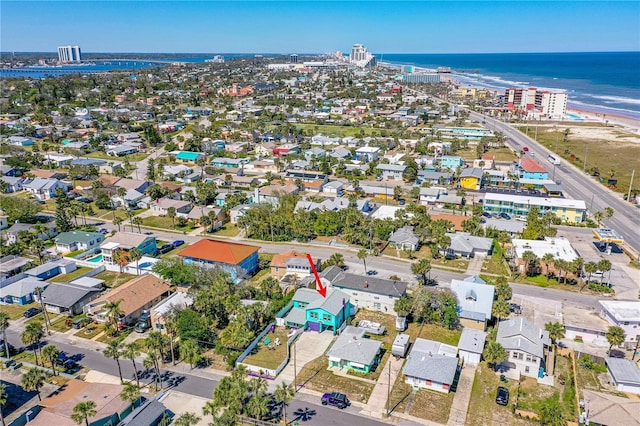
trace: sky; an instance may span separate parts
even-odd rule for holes
[[[1,0],[0,5],[0,50],[6,52],[55,52],[59,45],[79,45],[84,52],[233,53],[325,53],[337,51],[349,52],[352,43],[362,43],[373,53],[492,53],[525,52],[640,51],[640,1],[569,1],[565,2],[514,0],[491,1],[303,1],[291,2],[269,1],[78,1],[21,1]]]

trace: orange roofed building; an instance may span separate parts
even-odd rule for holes
[[[270,266],[272,276],[278,279],[282,279],[283,276],[287,274],[295,274],[302,278],[313,273],[308,260],[307,255],[294,250],[290,250],[273,256]],[[314,259],[318,273],[321,269],[321,259]]]
[[[252,86],[239,87],[238,84],[234,83],[230,88],[224,89],[224,94],[228,96],[235,97],[243,97],[251,94],[255,91],[254,90]]]
[[[243,244],[234,243],[209,239],[203,239],[186,248],[178,254],[186,264],[193,263],[203,266],[212,267],[218,267],[229,274],[234,283],[238,283],[244,277],[253,275],[258,270],[258,255],[259,247]]]

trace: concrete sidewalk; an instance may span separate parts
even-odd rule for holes
[[[468,267],[466,271],[466,275],[472,276],[473,275],[478,275],[480,274],[482,270],[482,266],[487,256],[483,255],[477,254],[472,258],[471,257]]]
[[[465,365],[462,369],[460,373],[459,379],[453,401],[451,407],[448,422],[448,426],[461,426],[465,425],[466,418],[469,404],[477,366],[473,365]]]
[[[371,416],[381,418],[386,414],[388,390],[392,387],[403,366],[404,360],[393,357],[389,357],[389,360],[384,367],[364,409],[363,408],[363,413]]]

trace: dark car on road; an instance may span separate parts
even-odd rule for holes
[[[34,307],[27,309],[24,313],[24,317],[26,318],[30,318],[35,316],[42,312],[42,309],[38,307]]]
[[[502,386],[497,388],[496,403],[503,406],[504,406],[508,405],[509,399],[509,390]]]
[[[326,393],[322,396],[321,401],[322,405],[328,405],[335,406],[341,409],[347,408],[351,404],[349,400],[345,394],[336,392]]]

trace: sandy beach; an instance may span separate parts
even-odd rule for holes
[[[581,109],[572,107],[567,109],[567,112],[580,116],[587,122],[602,123],[608,122],[609,125],[615,125],[620,126],[636,134],[640,134],[640,121],[629,118],[611,114],[605,114],[599,113],[585,109]]]

